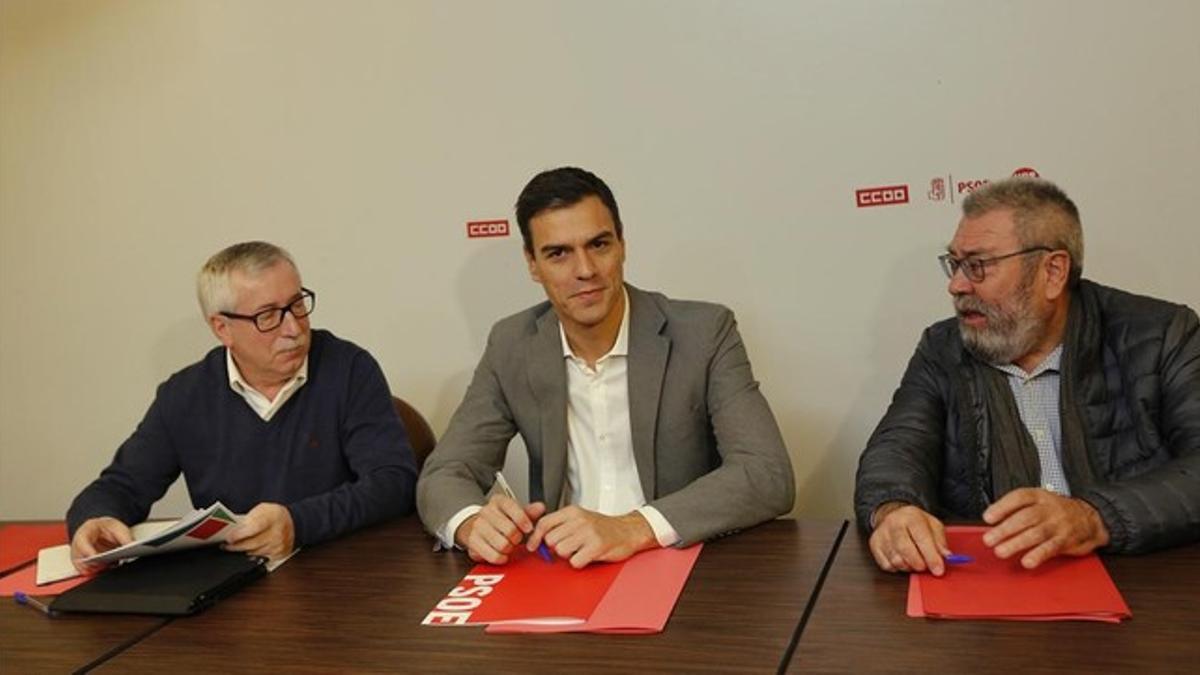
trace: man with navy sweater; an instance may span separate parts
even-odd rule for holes
[[[209,259],[196,279],[200,304],[210,328],[222,345],[160,385],[154,402],[131,437],[120,446],[112,463],[73,501],[67,516],[73,559],[83,569],[80,559],[131,541],[129,525],[144,520],[153,504],[182,472],[193,504],[203,508],[218,500],[246,517],[229,535],[226,549],[277,559],[300,547],[331,539],[358,528],[413,511],[416,468],[407,435],[393,407],[388,386],[377,362],[364,350],[325,331],[311,331],[309,317],[315,306],[315,293],[303,287],[298,270],[287,251],[266,242],[248,242],[230,246]]]

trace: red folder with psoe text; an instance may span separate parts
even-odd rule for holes
[[[946,529],[949,548],[955,553],[972,556],[974,562],[946,566],[946,573],[940,578],[924,573],[910,575],[907,608],[907,616],[949,619],[990,619],[1031,621],[1084,620],[1117,623],[1133,615],[1097,555],[1093,553],[1082,557],[1059,556],[1030,571],[1022,567],[1019,555],[1005,560],[996,557],[982,541],[982,534],[989,528],[980,526],[953,526]]]
[[[576,571],[566,560],[555,557],[550,563],[519,548],[507,565],[477,564],[423,619],[422,624],[439,626],[486,625],[488,633],[584,632],[646,634],[661,632],[701,550],[700,544],[683,549],[668,548],[645,551],[619,563],[594,563]]]

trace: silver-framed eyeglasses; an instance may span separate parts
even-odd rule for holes
[[[300,294],[285,307],[273,307],[261,310],[252,315],[245,315],[228,312],[218,312],[222,316],[232,319],[251,321],[260,332],[269,332],[276,329],[282,324],[285,314],[290,312],[296,319],[301,319],[311,314],[315,308],[316,296],[314,291],[302,287]]]
[[[980,283],[986,278],[986,267],[1006,259],[1036,252],[1050,252],[1056,249],[1044,246],[1037,246],[1020,250],[1012,253],[988,258],[970,257],[959,259],[948,253],[939,255],[938,259],[942,269],[948,278],[952,278],[960,268],[968,280],[974,283]]]

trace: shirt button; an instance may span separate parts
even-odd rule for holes
[[[1045,490],[1046,490],[1052,493],[1056,493],[1058,492],[1054,485],[1048,483],[1043,486]]]

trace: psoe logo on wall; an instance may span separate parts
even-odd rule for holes
[[[901,185],[883,186],[858,189],[855,193],[856,206],[860,208],[867,207],[904,204],[909,203],[909,188],[907,184]]]
[[[956,185],[957,190],[957,194],[961,195],[967,193],[971,192],[989,183],[989,179],[974,179],[972,180],[958,181]]]
[[[950,203],[955,203],[957,195],[965,195],[989,183],[989,179],[972,179],[955,181],[952,174],[948,174],[944,177],[938,176],[930,179],[930,187],[927,193],[928,201],[941,202],[948,199]],[[1012,176],[1017,177],[1041,178],[1039,173],[1034,167],[1024,166],[1016,169],[1012,172]]]
[[[946,197],[946,179],[939,177],[931,178],[930,184],[930,188],[927,194],[928,199],[932,201],[943,201]]]
[[[470,221],[466,223],[468,238],[493,237],[509,236],[510,232],[509,224],[507,220],[482,220],[480,221]]]

